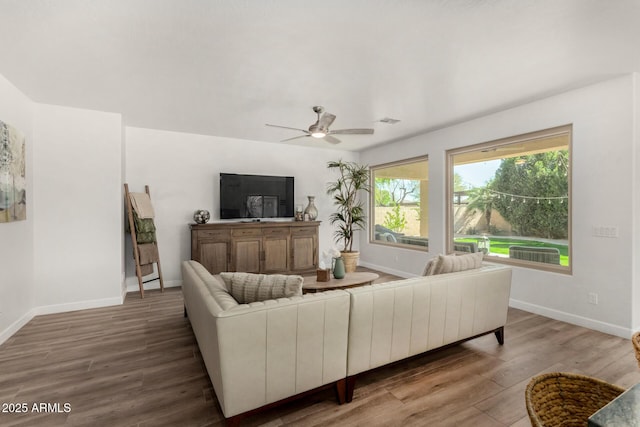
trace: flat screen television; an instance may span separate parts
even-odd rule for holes
[[[294,177],[280,176],[249,175],[226,173],[220,173],[220,219],[265,218],[285,218],[294,216]]]

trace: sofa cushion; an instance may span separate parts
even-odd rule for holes
[[[229,292],[236,300],[239,304],[245,304],[254,302],[293,296],[302,295],[302,291],[303,277],[298,275],[283,275],[277,274],[271,275],[235,272],[223,272],[219,274],[225,283]]]
[[[434,274],[443,274],[480,268],[482,266],[483,252],[476,252],[463,255],[439,255],[437,259],[437,263]]]

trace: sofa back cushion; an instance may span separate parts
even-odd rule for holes
[[[409,357],[493,330],[505,325],[508,311],[512,270],[507,266],[487,264],[478,269],[427,277],[416,277],[390,282],[350,288],[346,290],[351,296],[349,328],[347,375],[352,375]]]
[[[235,272],[223,272],[219,275],[224,281],[228,291],[238,303],[243,304],[280,298],[302,295],[302,291],[303,277],[298,275],[284,275],[276,274],[272,275]]]

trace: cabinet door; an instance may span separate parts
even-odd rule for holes
[[[199,262],[212,274],[218,274],[218,273],[230,270],[228,252],[229,254],[229,243],[226,241],[205,241],[199,241]]]
[[[264,252],[263,266],[262,271],[265,273],[286,273],[289,269],[288,254],[289,256],[289,238],[287,234],[279,237],[265,237],[263,250]]]
[[[300,233],[296,235],[293,235],[291,239],[292,251],[292,266],[291,270],[298,272],[315,270],[317,267],[317,255],[316,251],[317,243],[317,236],[314,234],[309,235],[309,234]]]
[[[241,272],[258,273],[260,272],[260,257],[262,249],[262,240],[261,236],[256,238],[234,239],[233,246],[233,271]]]

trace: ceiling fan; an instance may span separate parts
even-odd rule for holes
[[[374,134],[374,129],[350,129],[330,130],[329,128],[335,119],[335,115],[325,112],[323,106],[314,106],[313,110],[317,115],[317,121],[313,124],[307,130],[289,127],[270,124],[266,124],[266,126],[281,128],[299,131],[305,134],[280,141],[283,142],[300,138],[311,137],[322,139],[333,144],[337,144],[341,142],[340,140],[332,135],[346,134]]]

